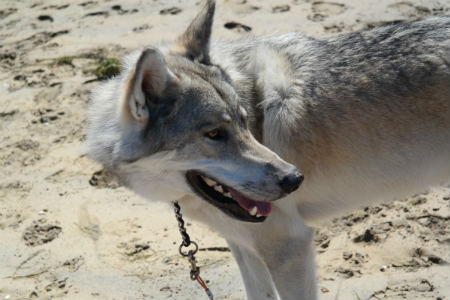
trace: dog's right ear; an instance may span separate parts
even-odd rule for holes
[[[194,19],[186,30],[179,38],[176,44],[171,48],[174,52],[184,56],[192,60],[207,64],[210,64],[209,47],[212,28],[215,6],[215,0],[207,0],[205,5],[203,8]]]
[[[147,123],[150,114],[150,110],[153,105],[157,105],[161,99],[161,97],[169,84],[175,81],[175,77],[168,67],[162,53],[155,49],[148,48],[143,51],[136,64],[134,71],[129,79],[124,111],[127,119],[136,121],[143,124]]]

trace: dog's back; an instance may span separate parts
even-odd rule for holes
[[[232,73],[238,73],[243,84],[248,77],[253,77],[258,94],[262,96],[263,115],[263,142],[291,162],[301,167],[305,174],[305,184],[296,195],[300,212],[309,221],[375,201],[405,197],[447,180],[450,174],[450,17],[441,17],[418,22],[393,25],[322,40],[314,40],[297,33],[255,41],[251,44],[230,49],[237,58],[238,70],[231,68]]]

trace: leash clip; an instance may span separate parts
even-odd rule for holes
[[[181,213],[181,208],[177,202],[173,202],[174,208],[175,216],[177,220],[180,233],[182,237],[182,241],[179,247],[179,251],[180,255],[187,258],[191,266],[190,275],[190,279],[193,281],[197,281],[204,290],[210,300],[214,300],[213,294],[207,286],[203,279],[200,276],[200,268],[196,264],[195,254],[197,253],[198,249],[198,244],[190,239],[190,236],[188,235],[184,226],[184,222],[183,217]],[[183,251],[183,247],[188,248],[192,244],[194,247],[194,249]]]

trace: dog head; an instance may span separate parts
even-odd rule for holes
[[[188,195],[196,195],[233,217],[244,221],[261,222],[271,211],[271,202],[297,189],[303,178],[300,171],[258,142],[249,130],[249,123],[255,122],[249,114],[250,109],[239,96],[231,79],[223,69],[212,63],[209,54],[209,46],[215,3],[209,0],[204,8],[174,44],[161,48],[147,48],[128,57],[124,72],[118,77],[107,82],[94,91],[91,112],[91,124],[88,136],[88,148],[91,156],[103,163],[118,174],[130,188],[147,198],[173,201]]]

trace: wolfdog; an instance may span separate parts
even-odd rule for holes
[[[118,174],[128,187],[150,200],[178,201],[187,215],[206,223],[225,237],[239,266],[249,299],[315,299],[317,294],[313,244],[313,227],[342,211],[376,202],[407,196],[450,179],[450,17],[440,17],[422,21],[387,26],[326,39],[314,39],[297,32],[228,42],[210,42],[215,2],[209,1],[181,36],[172,43],[144,48],[125,57],[122,74],[102,84],[93,92],[87,145],[90,156]]]

